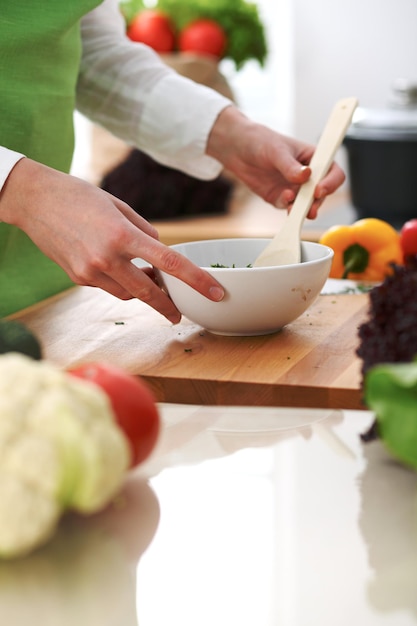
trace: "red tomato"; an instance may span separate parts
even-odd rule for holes
[[[417,255],[417,218],[408,221],[404,224],[400,232],[400,242],[404,257]]]
[[[167,53],[173,51],[175,44],[175,29],[169,17],[162,12],[150,9],[139,12],[130,23],[127,30],[127,35],[132,41],[144,43],[160,53]]]
[[[227,41],[225,33],[221,26],[215,21],[207,19],[200,19],[191,23],[182,30],[179,36],[178,46],[181,52],[192,52],[210,55],[221,58],[225,52]]]
[[[138,465],[148,457],[156,444],[160,428],[160,419],[154,397],[151,391],[140,378],[129,374],[118,368],[104,363],[88,363],[68,371],[72,375],[93,382],[106,392],[110,400],[116,421],[129,441],[132,454],[131,467]]]

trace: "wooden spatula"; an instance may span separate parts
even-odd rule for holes
[[[313,202],[315,187],[328,171],[336,153],[342,142],[350,123],[355,109],[358,103],[357,98],[351,97],[340,100],[334,107],[327,122],[310,163],[311,173],[310,179],[300,187],[292,208],[286,219],[282,228],[253,263],[254,266],[273,266],[300,263],[301,258],[301,227]]]

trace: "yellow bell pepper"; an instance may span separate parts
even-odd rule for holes
[[[330,274],[330,278],[348,278],[353,280],[380,281],[392,272],[392,264],[403,264],[403,257],[399,233],[389,224],[382,220],[374,218],[364,218],[351,225],[333,226],[322,235],[319,242],[332,248],[334,252],[334,256]]]

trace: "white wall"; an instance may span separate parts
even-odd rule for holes
[[[392,81],[400,76],[417,81],[417,0],[257,0],[260,13],[266,28],[270,51],[270,55],[265,69],[261,70],[256,63],[249,63],[236,75],[225,65],[225,71],[242,107],[248,114],[285,132],[290,132],[307,141],[315,141],[335,101],[342,97],[354,95],[358,97],[361,105],[367,107],[384,107],[389,99]]]
[[[390,97],[391,85],[394,79],[401,77],[417,80],[417,1],[412,0],[294,0],[295,90],[295,129],[296,135],[314,141],[334,102],[341,97],[355,95],[364,107],[385,107]]]
[[[293,7],[293,0],[252,0],[258,4],[259,15],[265,29],[268,48],[268,55],[265,67],[261,68],[256,61],[248,61],[239,72],[235,71],[233,65],[227,61],[222,62],[221,69],[228,79],[236,96],[239,106],[254,119],[285,132],[289,131],[293,127],[295,109],[293,100],[295,92],[294,78]]]

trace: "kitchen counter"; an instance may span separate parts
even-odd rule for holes
[[[150,461],[130,475],[120,496],[106,511],[87,520],[71,515],[62,520],[58,533],[46,547],[21,560],[0,564],[0,623],[16,626],[160,626],[164,625],[199,626],[413,626],[417,624],[417,575],[416,474],[392,462],[379,442],[362,444],[359,436],[372,423],[373,416],[365,411],[306,410],[259,407],[213,407],[161,404],[164,432]]]
[[[250,405],[361,409],[360,362],[355,353],[358,326],[367,318],[368,296],[364,294],[321,295],[300,318],[276,334],[257,337],[224,337],[213,335],[184,318],[180,324],[174,325],[143,303],[136,300],[124,302],[100,290],[88,287],[77,287],[15,316],[32,330],[42,342],[45,357],[64,368],[95,360],[107,360],[145,379],[153,390],[158,401],[180,403],[216,405]]]

